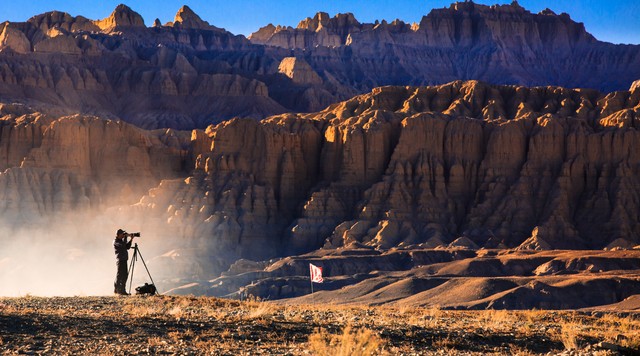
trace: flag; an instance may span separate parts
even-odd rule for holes
[[[319,267],[314,265],[310,263],[310,276],[311,282],[319,283],[323,283],[322,271],[322,267]]]

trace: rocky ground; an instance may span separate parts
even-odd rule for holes
[[[529,311],[452,311],[433,308],[411,308],[317,305],[291,305],[257,301],[242,302],[206,297],[141,296],[121,297],[45,297],[0,298],[0,349],[3,354],[179,354],[183,355],[200,354],[238,355],[243,354],[319,355],[364,354],[528,354],[634,354],[640,348],[640,313],[629,313]]]

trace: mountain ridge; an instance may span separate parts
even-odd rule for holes
[[[640,75],[640,46],[615,45],[597,41],[566,14],[557,15],[550,10],[532,14],[518,5],[485,6],[466,2],[452,4],[449,8],[433,10],[414,26],[399,21],[362,24],[351,14],[339,14],[333,17],[323,12],[301,21],[298,29],[268,26],[248,38],[211,25],[186,6],[177,12],[173,22],[146,27],[141,16],[125,5],[119,5],[106,19],[94,20],[55,11],[35,16],[22,23],[5,22],[0,25],[0,97],[2,101],[36,105],[54,111],[116,117],[144,128],[165,127],[183,129],[201,128],[235,117],[263,118],[286,112],[316,112],[329,105],[385,85],[431,85],[471,79],[503,84],[534,86],[593,87],[605,92],[627,89]]]

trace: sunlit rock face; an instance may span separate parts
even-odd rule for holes
[[[640,98],[637,91],[601,94],[597,91],[544,87],[495,86],[476,81],[458,82],[432,87],[383,87],[312,114],[280,115],[261,121],[235,119],[192,134],[195,170],[187,180],[164,181],[136,205],[135,212],[157,217],[181,235],[196,252],[225,255],[215,260],[222,266],[240,258],[259,260],[281,255],[302,253],[323,247],[364,246],[381,249],[445,247],[543,249],[579,249],[628,248],[639,244],[640,166],[638,126]]]
[[[5,22],[0,24],[0,97],[37,107],[39,112],[69,115],[78,113],[123,120],[143,128],[201,129],[235,117],[258,119],[287,112],[313,112],[384,85],[434,85],[462,79],[482,80],[490,83],[594,88],[605,92],[626,89],[640,76],[640,46],[615,45],[598,41],[566,14],[557,15],[548,9],[535,15],[517,5],[486,6],[470,3],[456,3],[448,8],[432,10],[417,24],[408,24],[398,20],[391,22],[361,23],[351,14],[317,14],[300,22],[297,28],[268,25],[246,38],[209,24],[187,6],[180,8],[171,22],[154,21],[150,28],[132,8],[120,5],[105,19],[93,20],[57,11],[37,15],[22,23]]]
[[[432,87],[382,87],[314,113],[276,115],[261,121],[237,118],[198,131],[157,130],[147,131],[121,121],[81,115],[53,117],[19,104],[3,104],[0,131],[0,206],[5,228],[35,225],[40,221],[55,221],[58,213],[97,212],[124,226],[145,226],[165,250],[176,249],[162,258],[170,268],[166,275],[193,270],[200,277],[218,273],[240,258],[259,260],[311,251],[322,247],[365,246],[378,249],[442,247],[544,249],[597,249],[628,248],[640,244],[639,138],[640,93],[637,89],[603,94],[593,90],[541,87],[497,86],[475,81],[459,81]]]

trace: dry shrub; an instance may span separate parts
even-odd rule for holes
[[[220,333],[220,337],[224,339],[230,338],[233,334],[232,333],[229,329],[225,329]]]
[[[456,345],[456,341],[454,340],[449,336],[445,337],[443,337],[435,339],[432,343],[432,347],[436,348],[438,350],[455,350],[454,348]],[[454,352],[447,352],[447,354],[451,354]]]
[[[129,316],[137,318],[142,318],[151,316],[158,313],[158,311],[155,307],[146,305],[127,304],[123,306],[122,311]],[[64,314],[64,309],[63,312]]]
[[[617,331],[621,333],[637,333],[640,329],[640,320],[633,316],[629,316],[623,317],[613,314],[606,314],[600,319],[613,325]]]
[[[525,348],[515,345],[510,345],[509,354],[515,356],[530,356],[535,354],[531,351]]]
[[[218,341],[214,340],[196,340],[193,344],[193,345],[198,351],[198,353],[202,353],[208,355],[216,355],[221,353],[219,347]]]
[[[429,308],[424,311],[423,316],[430,320],[437,320],[443,317],[444,313],[440,307],[440,306],[436,305]]]
[[[518,324],[517,331],[525,335],[531,335],[536,333],[542,323],[545,313],[542,311],[533,309],[535,310],[525,310],[516,312],[515,317],[521,322]]]
[[[265,302],[259,302],[253,303],[249,306],[249,311],[247,317],[249,319],[267,318],[271,317],[275,310],[275,308],[272,304]]]
[[[510,329],[514,324],[517,318],[515,318],[513,313],[509,311],[505,310],[489,310],[483,312],[480,318],[481,326],[486,329],[496,331],[504,329]]]
[[[147,340],[147,342],[148,346],[153,347],[158,347],[166,344],[168,343],[161,338],[159,337],[149,337]]]
[[[187,308],[192,307],[194,303],[197,299],[196,299],[192,297],[186,297],[181,299],[180,298],[179,306],[184,309],[189,309]]]
[[[629,348],[635,350],[640,350],[640,331],[631,335],[625,339],[621,341],[621,346]]]
[[[178,343],[182,340],[189,340],[194,338],[195,334],[191,329],[187,329],[184,331],[174,331],[167,333],[167,336],[171,338],[174,342]]]
[[[208,317],[212,318],[216,320],[225,320],[229,317],[229,313],[226,309],[216,308],[207,307],[203,309],[203,314]]]
[[[543,319],[545,315],[545,311],[534,309],[530,310],[526,310],[520,311],[521,314],[528,324],[536,324],[543,320]]]
[[[297,307],[285,306],[283,310],[283,314],[288,322],[300,323],[304,323],[305,322],[301,308],[302,307]]]
[[[576,350],[579,348],[578,341],[578,327],[575,323],[567,322],[563,322],[561,325],[560,340],[563,344],[566,350]]]
[[[349,325],[343,329],[342,335],[332,335],[322,328],[309,336],[308,347],[313,355],[322,356],[354,356],[377,355],[387,355],[385,348],[385,342],[377,335],[372,331],[366,328],[355,330]]]
[[[640,349],[640,319],[633,316],[622,317],[615,314],[605,314],[600,319],[605,329],[603,334],[606,341],[633,349]]]
[[[421,309],[420,313],[415,313],[407,315],[403,320],[410,325],[413,325],[428,328],[435,328],[439,326],[444,315],[444,313],[437,304],[436,306],[432,306],[426,309]]]

